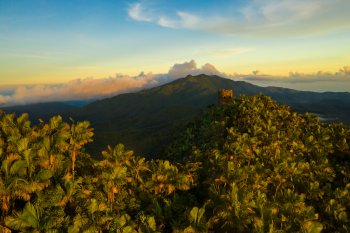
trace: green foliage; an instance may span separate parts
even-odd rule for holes
[[[123,145],[109,146],[102,152],[101,161],[93,160],[85,150],[85,145],[92,141],[93,131],[88,122],[66,123],[58,116],[32,127],[26,113],[18,117],[12,114],[1,114],[0,119],[0,232],[136,232],[299,232],[311,233],[328,232],[350,232],[349,214],[350,206],[350,129],[340,124],[324,124],[310,114],[302,115],[292,112],[288,107],[279,105],[262,95],[250,97],[242,96],[223,106],[210,108],[196,121],[192,123],[179,139],[167,149],[167,160],[147,160],[125,149]]]
[[[196,122],[192,123],[185,133],[169,147],[167,157],[177,161],[188,163],[196,162],[201,164],[201,168],[197,172],[199,179],[196,193],[202,204],[206,202],[206,217],[209,231],[216,230],[227,232],[249,232],[300,231],[307,232],[334,231],[349,232],[349,188],[350,168],[349,164],[350,152],[349,148],[350,132],[349,128],[339,124],[323,124],[314,116],[309,114],[303,115],[292,112],[289,107],[279,105],[267,97],[261,95],[250,97],[243,96],[235,99],[224,107],[211,107]]]

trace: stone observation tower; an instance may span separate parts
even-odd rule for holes
[[[218,104],[221,105],[228,103],[233,97],[233,91],[231,90],[224,89],[220,89],[218,92]]]

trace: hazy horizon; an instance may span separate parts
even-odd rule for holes
[[[193,59],[191,61],[173,65],[167,73],[159,74],[141,72],[135,76],[131,76],[119,74],[104,78],[96,78],[90,77],[82,79],[76,79],[65,83],[47,84],[43,83],[39,84],[15,85],[0,86],[0,105],[6,106],[44,102],[98,99],[109,97],[119,94],[138,91],[162,85],[187,76],[188,75],[197,75],[202,74],[211,75],[215,75],[235,81],[244,81],[261,86],[270,86],[290,88],[295,90],[324,92],[328,91],[343,92],[349,92],[350,88],[350,77],[347,73],[350,69],[349,67],[344,67],[335,73],[325,72],[316,72],[311,74],[291,73],[287,76],[278,76],[270,75],[257,71],[253,71],[249,74],[227,74],[217,70],[214,65],[207,63],[199,67]],[[338,86],[343,87],[340,90]],[[317,82],[317,87],[314,86]]]

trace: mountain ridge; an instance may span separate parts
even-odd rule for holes
[[[138,153],[155,154],[160,154],[163,148],[155,149],[161,144],[166,144],[172,139],[178,128],[182,127],[200,113],[200,111],[206,107],[217,103],[217,95],[218,89],[233,89],[234,96],[264,94],[281,103],[289,105],[294,109],[302,113],[307,111],[317,113],[320,117],[338,120],[339,116],[336,117],[321,110],[330,108],[331,113],[335,111],[333,106],[337,106],[330,99],[337,97],[335,101],[339,103],[340,99],[347,98],[344,104],[348,103],[346,111],[342,111],[342,116],[350,112],[350,94],[341,93],[340,96],[335,93],[322,93],[301,91],[285,88],[275,87],[271,88],[267,87],[260,87],[244,81],[235,81],[217,76],[199,75],[195,76],[189,75],[188,76],[160,86],[134,93],[123,94],[94,102],[83,107],[74,112],[73,118],[81,120],[90,120],[96,132],[95,140],[97,144],[111,140],[111,144],[120,142],[133,149]],[[100,134],[114,138],[114,140],[104,138],[97,136]],[[328,100],[327,104],[327,108],[324,107],[325,100]],[[336,107],[340,109],[341,105]]]
[[[154,156],[161,154],[164,146],[171,141],[180,129],[193,119],[206,107],[217,103],[217,93],[219,89],[233,89],[234,96],[263,94],[269,96],[277,102],[291,106],[293,110],[303,113],[310,112],[317,114],[321,118],[342,122],[350,124],[350,119],[346,116],[350,116],[350,93],[327,92],[323,93],[302,91],[278,87],[262,87],[243,81],[235,81],[214,75],[202,75],[195,76],[189,75],[166,84],[137,92],[121,94],[116,96],[98,100],[84,106],[71,109],[61,114],[66,118],[73,117],[76,121],[85,120],[90,121],[95,131],[94,143],[86,147],[94,153],[98,153],[108,144],[122,143],[134,150],[139,154]]]

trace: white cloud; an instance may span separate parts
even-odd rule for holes
[[[169,75],[173,77],[178,77],[185,76],[189,74],[192,74],[197,71],[197,65],[195,61],[193,60],[189,61],[191,62],[187,62],[179,64],[174,64],[173,67],[171,67],[169,71]]]
[[[241,9],[241,11],[247,20],[252,20],[254,21],[258,19],[275,24],[276,23],[285,24],[294,20],[299,20],[311,18],[323,9],[321,8],[326,2],[322,0],[299,1],[291,0],[281,0],[277,1],[271,0],[264,1],[260,0],[254,0]]]
[[[149,22],[153,20],[148,16],[144,15],[144,11],[143,6],[141,3],[131,4],[128,10],[128,16],[137,21],[144,21]]]
[[[141,2],[133,5],[129,9],[129,16],[138,21],[144,21],[157,24],[164,27],[205,31],[227,34],[278,35],[307,35],[316,33],[325,33],[342,29],[346,29],[350,28],[350,14],[347,13],[350,8],[350,1],[346,0],[310,0],[306,1],[302,0],[246,0],[243,6],[231,7],[232,11],[227,11],[231,3],[227,3],[221,11],[213,14],[210,10],[198,8],[195,12],[173,9],[173,11],[169,10],[162,10],[163,8]],[[152,15],[152,17],[147,16]]]
[[[333,73],[329,72],[319,71],[313,74],[307,74],[295,72],[290,72],[289,77],[287,80],[289,82],[299,82],[297,83],[306,82],[330,82],[328,81],[337,82],[343,82],[345,81],[350,82],[350,66],[346,66],[342,68],[337,72]]]
[[[240,78],[240,79],[252,82],[264,82],[268,83],[275,82],[288,84],[293,83],[314,83],[318,84],[324,82],[339,82],[346,83],[350,88],[350,66],[346,66],[338,70],[338,72],[333,73],[331,72],[320,71],[313,73],[308,74],[297,72],[290,72],[288,76],[277,76],[265,74],[257,69],[250,74],[236,74],[230,76],[233,78]]]
[[[340,69],[338,73],[337,74],[337,75],[345,77],[350,76],[350,66],[345,66],[341,69]]]
[[[172,28],[176,28],[178,27],[177,23],[169,19],[163,17],[159,17],[158,22],[159,25],[165,27]]]
[[[94,78],[77,79],[63,84],[54,85],[50,84],[26,85],[12,87],[12,94],[3,94],[0,90],[0,104],[5,105],[23,104],[41,102],[76,100],[87,99],[97,99],[105,97],[112,96],[123,93],[137,91],[142,89],[156,86],[171,81],[170,78],[161,75],[145,74],[143,73],[138,76],[132,77],[125,75],[116,75],[115,77],[101,78],[98,79]]]
[[[154,9],[152,9],[142,2],[131,4],[128,9],[128,14],[130,18],[136,21],[141,21],[154,23],[164,27],[173,28],[179,28],[196,29],[196,28],[200,22],[200,18],[194,15],[184,11],[178,11],[174,12],[173,16],[169,16],[164,13],[158,12]]]
[[[176,64],[171,67],[167,75],[173,78],[177,78],[184,77],[188,75],[197,75],[201,74],[214,75],[220,75],[225,76],[224,74],[220,72],[211,64],[207,63],[200,68],[197,68],[197,63],[193,60],[189,61],[191,62],[180,63],[182,64]]]
[[[196,16],[189,13],[185,12],[178,11],[177,14],[179,18],[179,23],[181,27],[186,28],[196,28],[200,22],[200,19]]]
[[[210,64],[211,63],[206,63],[206,64],[202,66],[201,70],[203,71],[203,74],[216,75],[221,75],[224,73],[219,72],[214,65]]]

